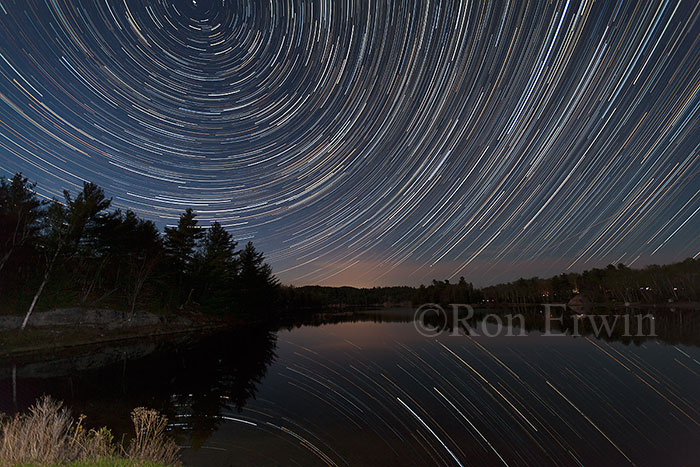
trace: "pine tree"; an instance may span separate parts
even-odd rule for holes
[[[21,173],[17,173],[9,182],[4,178],[0,178],[0,272],[7,262],[16,251],[29,243],[35,241],[39,231],[43,204],[37,197],[34,191],[36,184],[30,184],[26,178],[22,177]]]
[[[238,253],[234,250],[237,244],[229,233],[217,222],[213,222],[202,242],[202,251],[199,257],[198,277],[200,282],[199,300],[205,308],[214,311],[221,311],[231,308],[232,290],[237,272],[238,263],[236,257]]]
[[[170,274],[174,278],[177,288],[174,292],[181,300],[183,292],[187,291],[185,302],[190,302],[194,289],[193,279],[198,242],[202,238],[203,234],[193,209],[189,208],[180,216],[177,227],[165,227],[164,248],[171,269]]]
[[[245,247],[240,253],[239,264],[238,288],[240,296],[241,302],[249,311],[250,307],[257,305],[264,306],[269,306],[274,299],[279,283],[272,273],[272,269],[270,265],[266,263],[263,253],[256,250],[252,242],[248,242]]]
[[[47,283],[56,264],[60,259],[62,255],[78,253],[86,230],[91,231],[97,223],[101,213],[111,205],[111,199],[105,199],[103,190],[93,183],[85,182],[83,186],[83,190],[73,199],[68,191],[64,189],[64,204],[54,200],[49,207],[45,219],[43,245],[45,257],[45,266],[43,279],[32,301],[22,324],[21,329],[25,328],[32,313]]]

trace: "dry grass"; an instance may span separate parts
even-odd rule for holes
[[[67,409],[63,408],[61,403],[54,401],[48,397],[44,397],[31,407],[28,414],[18,415],[7,420],[3,420],[0,430],[0,465],[12,465],[32,462],[43,464],[54,463],[62,459],[65,449],[68,444],[68,435],[72,421]]]
[[[129,465],[140,465],[150,463],[162,465],[179,465],[178,453],[179,448],[165,433],[167,419],[156,411],[140,407],[131,412],[137,435],[127,450],[120,444],[114,442],[114,437],[108,428],[86,430],[83,425],[84,415],[74,420],[60,402],[55,401],[48,397],[42,397],[30,408],[28,413],[4,419],[0,413],[0,466],[19,465],[63,465],[76,462],[93,462],[117,460],[128,460]]]
[[[155,410],[140,407],[133,410],[131,414],[132,419],[135,428],[136,436],[132,441],[127,452],[128,458],[132,460],[156,462],[161,462],[169,464],[175,464],[179,462],[178,455],[179,447],[169,438],[165,435],[165,431],[168,419]]]
[[[98,430],[93,429],[86,431],[81,423],[85,418],[82,414],[71,431],[71,435],[68,443],[67,456],[70,460],[93,459],[100,459],[113,457],[116,453],[116,446],[113,444],[114,438],[109,428],[103,427]]]

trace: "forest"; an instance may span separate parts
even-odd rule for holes
[[[566,302],[576,295],[581,294],[585,296],[593,303],[607,304],[616,303],[634,303],[651,304],[689,302],[696,302],[700,300],[700,261],[690,258],[683,261],[667,265],[649,265],[639,269],[628,267],[621,263],[603,268],[595,268],[578,273],[570,273],[560,274],[546,279],[536,278],[526,279],[522,278],[512,282],[490,286],[480,289],[485,301],[500,303],[533,303]]]
[[[230,233],[215,221],[208,227],[200,226],[195,211],[186,208],[175,226],[166,227],[162,233],[152,221],[142,219],[132,210],[110,209],[112,200],[106,197],[102,188],[86,181],[78,194],[63,191],[63,199],[41,200],[35,191],[35,185],[17,173],[12,179],[0,178],[0,293],[3,298],[0,313],[29,315],[34,311],[76,306],[110,308],[134,313],[140,310],[159,312],[176,312],[180,310],[193,310],[219,314],[234,313],[244,317],[254,315],[258,309],[268,309],[277,298],[279,285],[263,255],[249,242],[240,249]]]
[[[496,304],[509,305],[551,303],[564,303],[580,293],[593,303],[611,305],[628,303],[647,304],[694,302],[700,301],[700,261],[689,258],[682,262],[660,266],[650,265],[637,270],[621,264],[587,270],[579,273],[572,272],[547,278],[534,277],[478,288],[463,277],[452,283],[448,280],[433,280],[430,284],[417,287],[378,287],[363,289],[351,287],[323,287],[317,286],[295,287],[282,287],[281,293],[282,301],[292,308],[357,307],[377,305],[394,306],[410,304],[415,307],[425,303],[468,303],[474,305]]]
[[[612,305],[628,303],[633,304],[687,303],[700,301],[700,261],[690,258],[682,262],[666,265],[649,265],[640,269],[634,269],[621,264],[587,270],[580,273],[566,273],[547,278],[523,278],[510,282],[478,288],[461,276],[458,281],[434,280],[428,285],[366,288],[306,286],[302,287],[282,287],[280,292],[281,302],[292,308],[334,308],[376,306],[419,306],[425,303],[436,303],[440,304],[459,303],[478,305],[495,304],[508,305],[554,303],[565,303],[575,296],[581,294],[594,304]]]
[[[587,270],[580,273],[566,273],[547,278],[523,278],[510,282],[480,288],[476,288],[462,278],[455,284],[448,281],[434,281],[428,286],[421,286],[416,289],[411,299],[414,305],[423,303],[520,304],[565,303],[577,295],[582,295],[595,304],[651,304],[689,302],[700,302],[700,261],[690,258],[682,262],[666,265],[651,265],[638,269],[634,269],[621,264]]]
[[[42,200],[37,196],[34,185],[18,173],[11,179],[0,178],[0,293],[3,298],[0,308],[2,314],[29,314],[33,311],[64,307],[88,307],[111,308],[134,313],[139,310],[170,313],[185,310],[250,317],[266,318],[272,310],[294,311],[327,308],[386,306],[417,306],[423,303],[522,304],[564,302],[581,293],[594,303],[659,303],[700,301],[700,261],[691,258],[674,264],[633,269],[621,264],[545,278],[530,278],[478,288],[461,276],[457,282],[434,280],[428,285],[363,288],[311,286],[281,286],[263,256],[250,241],[240,249],[230,233],[216,221],[208,227],[200,226],[195,211],[186,208],[175,226],[166,227],[162,233],[152,221],[143,219],[131,210],[110,209],[111,201],[96,184],[86,183],[77,195],[64,190],[63,199]]]

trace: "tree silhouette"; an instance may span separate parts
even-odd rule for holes
[[[192,310],[226,312],[236,312],[243,298],[271,303],[276,295],[277,283],[263,257],[250,243],[244,250],[244,262],[240,261],[236,242],[220,223],[214,221],[209,229],[200,228],[195,212],[189,208],[181,215],[176,226],[166,228],[163,237],[153,222],[142,219],[132,210],[109,210],[111,203],[102,189],[93,183],[84,183],[81,191],[74,196],[65,189],[62,198],[43,203],[34,191],[35,185],[18,173],[11,179],[0,178],[0,291],[4,299],[3,311],[12,309],[25,311],[24,328],[37,307],[49,307],[99,304],[128,309],[133,314],[140,305],[171,312],[186,305]]]
[[[164,247],[166,255],[172,268],[172,273],[175,277],[175,281],[177,285],[177,292],[182,291],[186,286],[189,291],[185,303],[189,302],[193,293],[192,280],[194,273],[196,249],[198,242],[204,234],[198,224],[196,215],[192,209],[189,208],[180,216],[177,227],[165,227]],[[176,299],[180,300],[182,296],[176,295]]]
[[[263,253],[257,251],[251,242],[248,242],[245,247],[240,253],[239,261],[240,267],[238,279],[238,287],[240,302],[249,313],[251,307],[256,306],[269,306],[274,298],[270,293],[270,291],[277,288],[279,284],[274,276],[273,277],[271,266],[265,263]]]
[[[132,314],[135,310],[138,297],[147,281],[153,276],[163,257],[163,249],[159,231],[153,222],[140,219],[132,210],[127,210],[125,214],[118,210],[103,218],[97,233],[96,250],[100,259],[100,267],[97,276],[104,270],[104,279],[113,285],[107,287],[106,295],[110,295],[120,289],[122,290]]]
[[[235,282],[238,270],[237,252],[234,250],[237,244],[229,233],[217,222],[213,222],[203,239],[201,252],[198,258],[198,275],[200,286],[199,295],[202,306],[208,311],[220,311],[230,309],[233,297],[232,289]]]
[[[77,254],[86,231],[92,232],[96,227],[100,213],[109,207],[111,200],[105,199],[103,190],[93,183],[85,182],[83,186],[83,190],[73,199],[68,191],[64,190],[64,204],[54,199],[50,205],[45,218],[43,245],[45,256],[44,276],[24,318],[21,329],[24,329],[46,285],[57,262],[62,254]]]
[[[31,184],[19,172],[8,182],[4,177],[0,179],[0,273],[9,259],[16,251],[35,239],[39,232],[42,205],[34,192],[35,184]]]

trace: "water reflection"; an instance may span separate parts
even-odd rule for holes
[[[146,405],[162,411],[172,420],[181,420],[172,426],[192,433],[192,441],[196,445],[214,431],[220,423],[219,415],[224,410],[240,410],[250,398],[254,398],[259,384],[265,376],[268,367],[275,358],[276,334],[268,328],[253,327],[207,337],[197,341],[178,340],[158,343],[148,342],[97,348],[89,355],[34,362],[0,362],[0,412],[10,413],[27,407],[43,394],[50,394],[78,412],[86,414],[90,425],[108,425],[124,433],[130,431],[128,415],[133,407]],[[16,373],[14,380],[9,374],[13,369]]]
[[[275,360],[276,334],[264,328],[253,328],[246,331],[215,336],[207,340],[180,357],[180,361],[174,364],[168,372],[172,377],[170,404],[163,408],[170,420],[177,420],[176,427],[191,432],[190,441],[194,447],[198,447],[217,429],[222,419],[218,416],[230,410],[241,411],[249,399],[254,399],[259,385],[265,376],[268,366]]]
[[[471,316],[465,309],[457,309],[455,314],[448,306],[444,311],[430,311],[420,315],[421,327],[432,330],[437,334],[450,334],[459,333],[475,335],[488,335],[497,331],[485,327],[491,328],[497,325],[503,325],[502,333],[521,334],[520,328],[527,334],[535,332],[542,333],[548,332],[565,334],[575,337],[592,337],[612,342],[640,345],[645,341],[652,340],[670,344],[679,344],[693,346],[700,346],[700,311],[696,310],[669,309],[657,310],[627,308],[615,310],[596,310],[582,314],[556,308],[550,308],[551,317],[547,320],[547,310],[543,307],[525,307],[510,309],[477,309]]]
[[[444,331],[431,339],[417,334],[412,309],[310,315],[281,321],[274,329],[260,327],[223,333],[194,342],[142,343],[140,348],[104,349],[87,361],[0,362],[0,411],[12,412],[12,363],[16,368],[17,407],[25,407],[41,394],[50,393],[86,415],[93,424],[113,426],[118,433],[130,431],[128,413],[134,406],[147,405],[167,413],[173,434],[185,448],[183,456],[188,465],[458,465],[589,465],[690,465],[700,455],[700,322],[699,313],[685,310],[654,313],[657,338],[624,337],[616,326],[610,336],[597,340],[590,329],[578,322],[580,338],[543,338],[546,322],[541,309],[479,311],[468,323],[476,328],[493,326],[483,319],[486,313],[521,313],[527,337],[450,337],[455,322],[430,323]],[[554,329],[569,333],[579,316],[567,313]]]

